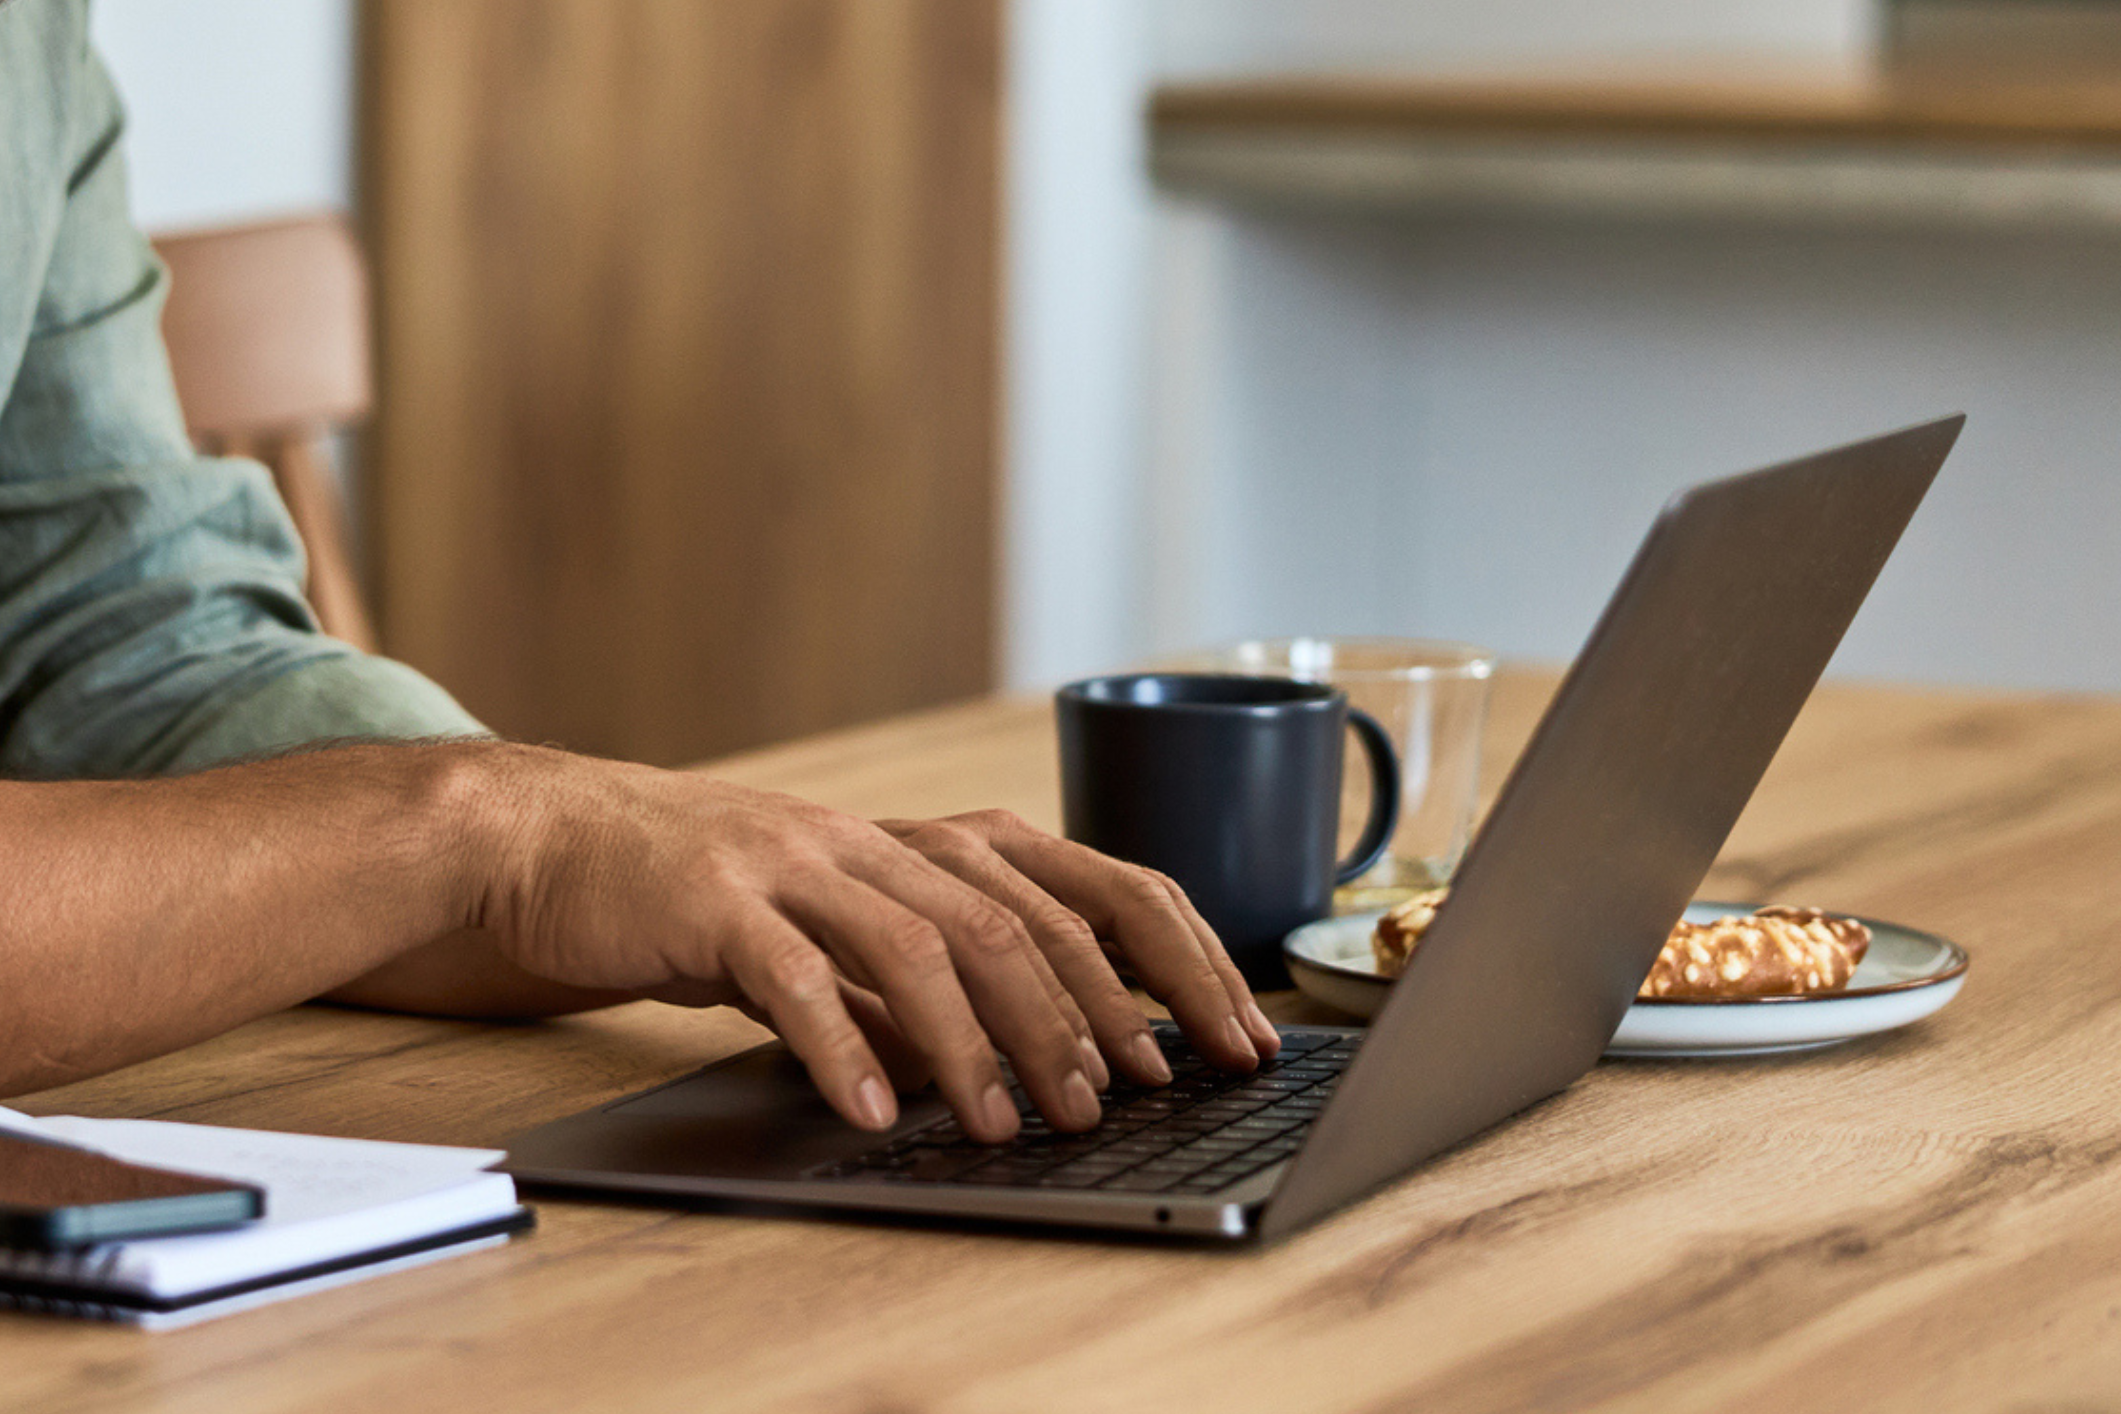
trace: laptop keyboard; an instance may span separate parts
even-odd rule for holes
[[[1194,1052],[1171,1023],[1156,1023],[1156,1036],[1175,1075],[1171,1084],[1151,1089],[1116,1081],[1104,1098],[1104,1116],[1098,1127],[1085,1133],[1056,1132],[1031,1109],[1020,1088],[1014,1091],[1025,1120],[1017,1139],[1001,1146],[976,1143],[951,1118],[898,1138],[862,1155],[825,1166],[811,1176],[828,1179],[1197,1195],[1215,1192],[1292,1156],[1357,1050],[1360,1035],[1284,1029],[1281,1054],[1248,1075],[1215,1071]]]

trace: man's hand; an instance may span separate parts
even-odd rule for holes
[[[1168,1072],[1111,964],[1122,959],[1216,1065],[1245,1070],[1279,1045],[1214,936],[1170,881],[1037,832],[998,811],[938,821],[869,823],[791,798],[689,775],[492,742],[350,746],[157,781],[0,783],[0,1046],[0,1096],[80,1078],[189,1044],[317,996],[410,1010],[473,1015],[550,1013],[648,996],[689,1005],[736,1003],[781,1032],[837,1110],[864,1127],[888,1127],[898,1111],[891,1081],[935,1080],[971,1135],[1000,1141],[1019,1127],[996,1051],[1056,1126],[1083,1129],[1098,1120],[1097,1092],[1115,1071],[1154,1084]]]
[[[1170,880],[1039,832],[1004,812],[874,824],[795,799],[692,776],[526,748],[489,747],[483,788],[493,818],[515,821],[501,836],[473,917],[525,971],[578,988],[636,993],[688,1005],[739,1004],[770,1023],[804,1061],[827,1100],[856,1125],[882,1130],[898,1115],[892,1082],[931,1074],[970,1135],[994,1142],[1012,1137],[1019,1125],[996,1053],[1006,1055],[1031,1099],[1057,1128],[1086,1129],[1099,1120],[1097,1095],[1114,1069],[1152,1085],[1170,1077],[1148,1026],[1115,974],[1112,957],[1122,958],[1214,1064],[1247,1070],[1279,1044],[1211,930]]]

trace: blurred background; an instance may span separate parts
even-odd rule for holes
[[[1569,657],[1660,503],[1679,485],[1958,409],[1969,431],[1834,665],[1842,676],[2054,690],[2121,690],[2121,110],[2088,97],[2121,62],[2121,6],[2082,0],[1274,0],[97,0],[96,35],[129,101],[136,214],[158,232],[334,207],[355,213],[374,274],[378,411],[349,457],[365,587],[389,650],[430,671],[504,733],[676,763],[996,688],[1028,688],[1248,635],[1373,633],[1466,638],[1518,659]],[[1638,75],[1652,113],[1581,92],[1581,76]],[[1924,101],[1860,120],[1876,92],[1919,70]],[[1970,123],[1955,95],[2001,93]]]

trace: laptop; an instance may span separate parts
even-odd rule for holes
[[[1100,1127],[1086,1134],[1055,1133],[1027,1109],[1023,1134],[1005,1146],[972,1143],[937,1099],[915,1096],[888,1134],[859,1132],[828,1110],[791,1054],[777,1044],[751,1050],[669,1083],[531,1131],[511,1144],[506,1169],[525,1183],[730,1205],[1220,1239],[1276,1238],[1329,1213],[1568,1086],[1596,1063],[1961,430],[1961,415],[1682,491],[1663,509],[1468,850],[1445,903],[1370,1028],[1287,1027],[1283,1053],[1249,1076],[1212,1071],[1167,1024],[1158,1028],[1176,1077],[1164,1088],[1115,1087]]]

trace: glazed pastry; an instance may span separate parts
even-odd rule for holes
[[[1727,916],[1705,923],[1677,923],[1638,994],[1642,998],[1713,999],[1836,991],[1844,988],[1869,947],[1870,931],[1860,921],[1815,909],[1769,906],[1748,915]],[[1380,917],[1371,942],[1379,974],[1390,977],[1402,973],[1448,891],[1439,887],[1416,895]]]
[[[1683,921],[1676,926],[1638,994],[1646,998],[1713,998],[1802,994],[1843,990],[1868,948],[1871,934],[1862,922],[1814,909],[1770,906],[1747,916],[1730,916],[1698,924]]]

